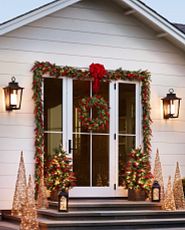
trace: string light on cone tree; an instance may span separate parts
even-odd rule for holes
[[[26,197],[25,202],[23,208],[23,214],[25,214],[21,216],[21,219],[20,230],[39,230],[39,227],[37,217],[37,213],[34,196],[35,196],[35,190],[34,192],[31,176],[29,176],[28,187],[27,185],[26,192]]]
[[[23,153],[22,151],[21,154],[18,171],[16,183],[14,195],[13,199],[13,203],[11,213],[11,215],[16,216],[22,216],[23,214],[23,207],[25,202],[26,196],[26,176],[24,160]]]
[[[44,126],[43,117],[42,88],[43,76],[49,76],[54,78],[63,77],[71,78],[77,80],[89,80],[94,82],[93,86],[97,89],[102,82],[109,82],[117,80],[125,80],[141,82],[141,90],[142,112],[142,118],[143,150],[147,156],[150,156],[151,148],[151,137],[152,133],[151,128],[151,119],[150,114],[151,110],[150,103],[150,73],[147,71],[138,70],[140,71],[133,71],[123,70],[120,68],[114,71],[105,70],[104,66],[100,64],[96,63],[91,63],[89,70],[83,70],[67,66],[62,67],[48,62],[40,62],[36,61],[32,69],[33,75],[33,83],[32,87],[33,91],[33,97],[35,105],[34,113],[35,115],[35,175],[36,189],[37,193],[40,182],[41,177],[44,164]],[[147,163],[150,164],[150,162]]]
[[[171,181],[171,177],[169,176],[168,182],[165,194],[164,199],[162,206],[162,209],[165,210],[169,211],[174,210],[176,210],[175,202],[174,197],[172,186]]]
[[[49,204],[48,205],[47,193],[47,189],[44,182],[44,173],[41,179],[40,184],[38,191],[37,202],[37,208],[48,208]]]
[[[153,176],[153,178],[154,176],[153,181],[157,181],[159,183],[160,187],[160,197],[161,203],[163,202],[164,198],[164,183],[163,178],[162,167],[159,154],[159,150],[157,149],[155,160],[154,167]]]
[[[183,187],[182,180],[180,172],[179,163],[177,162],[175,174],[173,188],[174,197],[175,201],[176,209],[185,209],[185,200],[184,196]]]

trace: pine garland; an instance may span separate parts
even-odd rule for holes
[[[33,97],[35,105],[34,113],[35,115],[35,173],[36,191],[38,191],[38,187],[40,183],[40,178],[41,178],[44,166],[44,128],[43,113],[42,88],[42,83],[44,75],[50,76],[54,78],[63,77],[73,78],[79,80],[93,80],[89,70],[85,70],[79,69],[73,67],[67,66],[62,67],[48,62],[40,62],[36,61],[32,69],[33,73],[33,87],[32,85],[33,93]],[[141,91],[142,105],[142,111],[143,109],[142,118],[143,146],[143,150],[148,157],[148,164],[150,164],[149,158],[151,150],[151,137],[152,133],[151,126],[151,119],[150,114],[151,110],[150,103],[150,73],[147,71],[138,70],[140,71],[133,71],[123,70],[120,68],[114,71],[106,71],[106,74],[100,80],[104,82],[109,82],[113,80],[123,80],[138,81],[142,83]]]

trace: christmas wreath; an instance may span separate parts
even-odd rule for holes
[[[106,128],[108,128],[109,116],[109,109],[108,104],[103,97],[102,97],[98,95],[94,95],[93,97],[85,97],[80,100],[79,105],[78,112],[79,110],[79,117],[82,123],[82,126],[87,129],[90,130],[103,130]],[[95,118],[91,118],[90,113],[91,108],[96,109],[97,116]]]

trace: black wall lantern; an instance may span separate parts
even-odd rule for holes
[[[68,192],[60,191],[58,195],[58,211],[61,212],[67,212],[68,210]]]
[[[178,118],[179,117],[179,113],[180,105],[181,98],[178,98],[174,92],[173,88],[169,89],[169,93],[165,96],[167,97],[162,98],[163,102],[163,113],[164,119],[174,118]]]
[[[5,99],[6,109],[7,110],[11,111],[12,110],[19,110],[21,108],[21,104],[22,100],[23,90],[25,88],[20,87],[16,81],[16,79],[17,78],[13,77],[11,78],[11,82],[9,82],[8,86],[4,88]]]
[[[151,195],[153,203],[154,202],[160,202],[160,197],[161,189],[159,184],[158,181],[154,181],[152,187],[152,194]]]

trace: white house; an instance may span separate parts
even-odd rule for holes
[[[75,73],[82,70],[87,71],[91,63],[98,63],[104,66],[106,70],[111,71],[121,68],[133,74],[133,71],[149,71],[151,75],[151,98],[150,102],[151,108],[152,129],[151,148],[151,165],[158,147],[162,164],[164,177],[174,174],[176,161],[179,162],[182,176],[185,176],[185,51],[185,34],[164,18],[138,0],[82,0],[58,0],[13,19],[4,23],[0,24],[0,172],[0,210],[11,208],[21,150],[24,152],[27,174],[34,174],[35,162],[34,157],[36,149],[34,128],[38,128],[35,123],[34,103],[32,86],[33,80],[33,73],[32,68],[37,60],[43,67],[47,61],[53,67],[54,62],[59,67],[67,66],[74,67]],[[82,196],[105,196],[109,197],[126,196],[125,190],[120,186],[119,173],[119,166],[125,163],[127,153],[131,147],[143,146],[143,127],[142,123],[143,115],[143,109],[141,97],[142,82],[134,80],[113,80],[109,82],[102,82],[99,93],[108,101],[110,115],[108,125],[104,130],[89,131],[83,127],[82,122],[78,115],[78,103],[80,98],[93,96],[92,81],[75,80],[62,74],[57,79],[47,73],[44,78],[41,96],[44,102],[44,141],[46,156],[52,153],[53,148],[62,143],[67,152],[71,144],[74,169],[78,179],[76,187],[72,189],[70,195],[75,197]],[[6,111],[3,88],[7,86],[13,75],[17,82],[24,88],[22,105],[20,110]],[[163,119],[162,99],[168,92],[169,88],[173,88],[177,96],[182,98],[179,117],[174,119]]]

